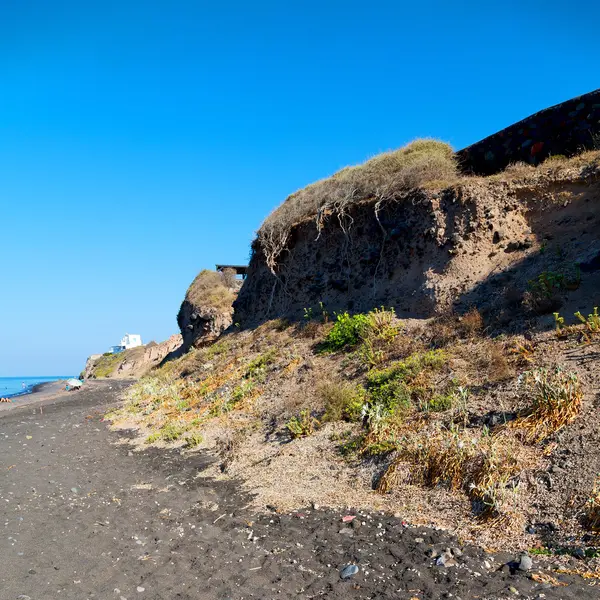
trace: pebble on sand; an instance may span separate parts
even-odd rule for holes
[[[359,572],[359,567],[353,564],[351,564],[346,566],[341,570],[340,575],[341,579],[347,579],[352,577]]]

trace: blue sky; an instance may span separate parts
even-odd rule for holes
[[[250,243],[263,218],[291,192],[346,165],[423,136],[437,136],[461,148],[537,110],[598,87],[600,7],[590,0],[571,12],[559,1],[449,2],[262,1],[229,3],[128,1],[74,2],[25,1],[0,4],[0,345],[0,375],[45,375],[79,372],[88,354],[103,351],[127,331],[160,341],[177,331],[175,316],[186,289],[197,272],[218,262],[247,262]]]

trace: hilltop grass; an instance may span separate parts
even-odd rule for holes
[[[94,365],[94,373],[97,378],[105,378],[111,376],[115,371],[124,359],[123,353],[119,353],[115,354],[102,355]]]
[[[274,268],[279,254],[286,245],[292,226],[307,219],[315,218],[319,230],[328,214],[337,214],[342,222],[342,217],[348,205],[369,199],[380,201],[391,199],[408,190],[431,185],[439,187],[448,186],[458,178],[458,172],[454,152],[450,145],[435,139],[418,139],[399,149],[380,154],[360,165],[344,168],[330,177],[312,184],[288,197],[264,222],[258,232],[258,240],[263,249],[269,267]]]
[[[208,270],[202,270],[195,278],[189,287],[184,300],[195,306],[205,306],[214,308],[218,310],[226,310],[230,308],[236,296],[236,290],[234,278],[235,273],[227,269],[223,272],[219,272]]]

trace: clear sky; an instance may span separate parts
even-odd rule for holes
[[[590,0],[579,3],[576,10],[556,0],[486,2],[318,1],[101,1],[24,0],[0,3],[0,376],[78,373],[89,353],[104,351],[126,332],[140,333],[145,341],[162,340],[177,331],[175,316],[186,289],[198,271],[219,262],[246,263],[251,240],[264,217],[292,191],[337,170],[421,136],[437,136],[461,148],[542,108],[600,87],[599,4]]]

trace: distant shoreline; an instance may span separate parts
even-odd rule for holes
[[[5,403],[0,403],[0,411],[25,405],[57,397],[60,393],[64,391],[65,383],[65,379],[51,381],[38,383],[31,386],[26,390],[16,394],[5,396],[11,400],[11,402]]]

